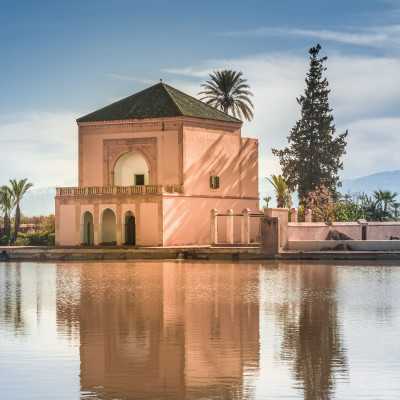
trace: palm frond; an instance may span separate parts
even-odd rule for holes
[[[225,112],[231,112],[235,118],[237,114],[241,119],[242,115],[246,120],[251,121],[253,117],[252,107],[254,110],[254,106],[250,98],[254,96],[250,90],[250,86],[246,82],[248,81],[242,78],[243,73],[231,70],[224,70],[220,71],[213,71],[213,73],[209,75],[211,79],[200,85],[205,89],[197,94],[204,96],[200,99],[207,104],[220,109]]]

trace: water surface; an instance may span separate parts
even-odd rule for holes
[[[400,399],[400,269],[394,262],[338,264],[331,262],[284,262],[242,263],[169,261],[163,262],[0,263],[0,397],[6,399],[311,399]]]

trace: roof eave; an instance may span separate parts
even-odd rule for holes
[[[238,122],[230,121],[217,120],[198,117],[184,116],[175,116],[173,117],[160,117],[154,118],[132,119],[105,120],[93,121],[80,121],[80,119],[76,120],[78,126],[84,126],[102,124],[106,125],[111,124],[119,123],[120,124],[138,123],[153,122],[171,120],[180,120],[191,121],[189,120],[207,122],[220,124],[221,125],[238,126],[242,127],[243,123],[242,121],[238,120]]]

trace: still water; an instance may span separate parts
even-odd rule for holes
[[[225,399],[400,399],[400,267],[391,262],[339,264],[331,262],[281,262],[243,263],[168,261],[164,262],[0,263],[0,399],[19,399]]]

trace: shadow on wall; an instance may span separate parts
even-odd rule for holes
[[[246,183],[246,188],[249,189],[245,191],[243,186],[243,191],[242,195],[247,196],[251,196],[251,193],[248,193],[249,190],[253,191],[253,189],[258,197],[258,143],[248,138],[242,138],[242,148],[241,152],[242,156],[242,165],[246,166],[242,171],[242,178]],[[253,173],[255,170],[256,174]]]
[[[212,198],[195,199],[186,198],[176,207],[164,207],[164,233],[168,236],[166,245],[176,243],[192,244],[210,244],[210,215],[211,209],[216,208],[221,214],[232,208],[235,213],[241,213],[244,207],[244,200]],[[232,157],[228,157],[227,153],[222,151],[223,136],[219,136],[211,145],[204,149],[202,156],[186,170],[186,188],[196,193],[204,193],[205,188],[209,190],[210,196],[222,196],[226,195],[239,196],[240,171],[239,167],[240,159],[240,152]],[[220,178],[221,189],[210,191],[210,177],[213,170]],[[241,223],[238,218],[234,223],[234,235],[236,244],[241,241]],[[243,150],[247,153],[245,160],[249,162],[252,158],[251,154],[247,154],[252,150],[251,144],[255,145],[253,141],[247,140]],[[258,185],[257,175],[248,179],[244,184]],[[257,169],[257,153],[249,168]],[[254,207],[250,207],[252,212],[258,212],[258,203],[254,201]],[[223,223],[221,219],[221,234],[224,235]],[[193,188],[196,183],[200,190]],[[165,200],[164,205],[168,204]]]

